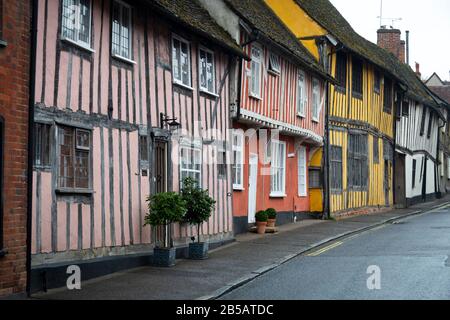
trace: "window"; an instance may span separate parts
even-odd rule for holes
[[[430,109],[429,118],[428,129],[427,134],[427,138],[430,139],[431,137],[433,122],[433,118],[434,114]]]
[[[342,147],[338,146],[331,146],[330,162],[331,166],[330,171],[330,178],[331,178],[330,182],[331,190],[335,192],[339,192],[342,191],[343,187],[343,180],[342,178],[343,174]]]
[[[336,72],[335,77],[338,83],[340,88],[344,89],[346,88],[347,72],[347,57],[346,53],[338,52],[336,58]]]
[[[312,120],[319,123],[320,106],[321,102],[320,91],[320,84],[318,80],[317,79],[313,79],[312,100]]]
[[[90,48],[91,46],[91,0],[63,0],[62,17],[62,38],[70,40],[82,46]]]
[[[285,197],[285,175],[286,153],[286,143],[279,141],[272,141],[272,153],[271,176],[271,197]]]
[[[362,98],[363,90],[363,63],[360,59],[354,58],[353,57],[352,70],[352,94],[358,98]]]
[[[450,181],[450,157],[447,157],[447,177]]]
[[[444,177],[445,171],[444,173],[445,169],[444,154],[442,151],[439,153],[439,157],[440,165],[439,163],[440,169],[440,176],[443,177]]]
[[[214,55],[212,51],[200,48],[199,51],[199,67],[200,85],[200,89],[207,92],[211,93],[215,93],[215,72]]]
[[[392,144],[387,140],[385,139],[383,139],[383,150],[384,160],[391,161],[395,160],[394,159],[394,153]]]
[[[420,136],[423,136],[425,131],[426,117],[427,110],[424,106],[422,109],[423,110],[422,114],[420,130]]]
[[[180,186],[182,186],[182,182],[185,178],[190,177],[196,181],[200,187],[201,185],[201,181],[202,175],[201,177],[202,157],[201,151],[202,150],[188,147],[181,147],[180,154],[181,163],[180,170]]]
[[[50,130],[51,126],[47,124],[37,123],[35,125],[35,146],[34,165],[41,167],[47,167],[51,165],[50,160]]]
[[[322,187],[322,177],[320,168],[310,168],[309,171],[309,189],[321,189]]]
[[[172,41],[172,62],[173,74],[174,82],[182,85],[190,87],[191,85],[191,76],[190,53],[190,47],[188,42],[176,36],[173,36]]]
[[[148,146],[148,141],[147,136],[143,135],[139,135],[139,162],[141,171],[141,175],[145,177],[148,176],[149,161]]]
[[[402,116],[407,117],[409,116],[409,102],[407,101],[403,101],[402,104]]]
[[[298,195],[301,197],[306,197],[307,195],[307,184],[306,177],[307,163],[306,148],[303,146],[301,146],[298,151]]]
[[[250,95],[257,98],[260,98],[261,94],[261,78],[262,70],[261,72],[262,66],[262,49],[258,46],[253,45],[251,51],[251,80]]]
[[[367,150],[367,135],[354,133],[349,135],[348,152],[348,182],[349,188],[366,188],[368,184],[368,173]]]
[[[113,11],[112,34],[112,53],[113,55],[128,59],[132,59],[132,33],[131,27],[132,11],[130,6],[120,1],[115,0],[113,4]]]
[[[272,73],[280,74],[281,72],[280,60],[279,56],[273,53],[270,53],[269,60],[269,71],[274,72]]]
[[[90,189],[90,165],[91,147],[90,131],[81,129],[77,129],[69,127],[58,127],[59,147],[59,160],[58,183],[58,187],[62,189]]]
[[[227,177],[227,162],[226,151],[222,150],[220,150],[219,149],[217,158],[218,174],[218,178],[221,179],[226,179]]]
[[[413,163],[412,178],[412,188],[415,188],[416,184],[416,178],[415,180],[416,175],[417,161],[416,159],[413,159]]]
[[[4,199],[3,190],[4,185],[3,178],[3,171],[4,167],[3,163],[4,159],[4,120],[0,115],[0,257],[1,257],[5,254],[3,250],[4,246],[3,239],[3,203]]]
[[[379,139],[378,137],[374,137],[373,140],[373,158],[374,164],[379,164]]]
[[[374,73],[374,91],[379,94],[380,93],[381,85],[381,75],[379,71],[377,70],[375,70]]]
[[[234,132],[232,138],[232,143],[233,161],[232,165],[233,185],[234,189],[242,190],[244,188],[243,184],[243,180],[244,148],[244,137],[243,133],[239,132]]]
[[[393,90],[392,86],[392,82],[390,79],[386,78],[385,77],[384,86],[384,112],[391,114],[392,110],[393,98],[393,94],[392,90]]]
[[[297,93],[297,99],[296,104],[297,102],[297,114],[300,116],[305,117],[305,110],[307,102],[306,80],[305,74],[302,70],[298,72]]]

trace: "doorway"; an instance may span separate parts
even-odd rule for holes
[[[154,149],[154,175],[155,189],[155,193],[160,193],[167,192],[167,141],[157,140],[156,139]]]
[[[399,153],[395,153],[395,185],[396,183],[395,190],[395,204],[397,208],[407,208],[406,197],[406,189],[405,166],[405,160],[406,158],[404,154]]]
[[[249,171],[248,204],[248,224],[255,223],[256,219],[255,220],[256,208],[256,198],[257,186],[258,164],[258,154],[250,154],[249,161]]]

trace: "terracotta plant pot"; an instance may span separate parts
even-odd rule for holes
[[[260,234],[265,234],[267,225],[267,222],[256,222],[257,229],[257,233]]]
[[[276,224],[276,219],[268,219],[267,226],[269,228],[274,228]]]

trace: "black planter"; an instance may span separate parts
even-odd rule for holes
[[[154,249],[153,258],[153,265],[157,267],[171,267],[175,265],[176,257],[176,249],[174,248],[156,248]]]
[[[208,258],[208,254],[209,244],[206,242],[203,242],[199,243],[190,243],[189,246],[189,258],[195,260],[203,260]]]

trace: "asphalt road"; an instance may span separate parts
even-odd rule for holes
[[[227,300],[242,299],[247,300],[326,299],[356,299],[360,300],[373,299],[409,299],[450,299],[450,207],[407,219],[345,239],[333,242],[297,258],[233,291],[220,299]]]

